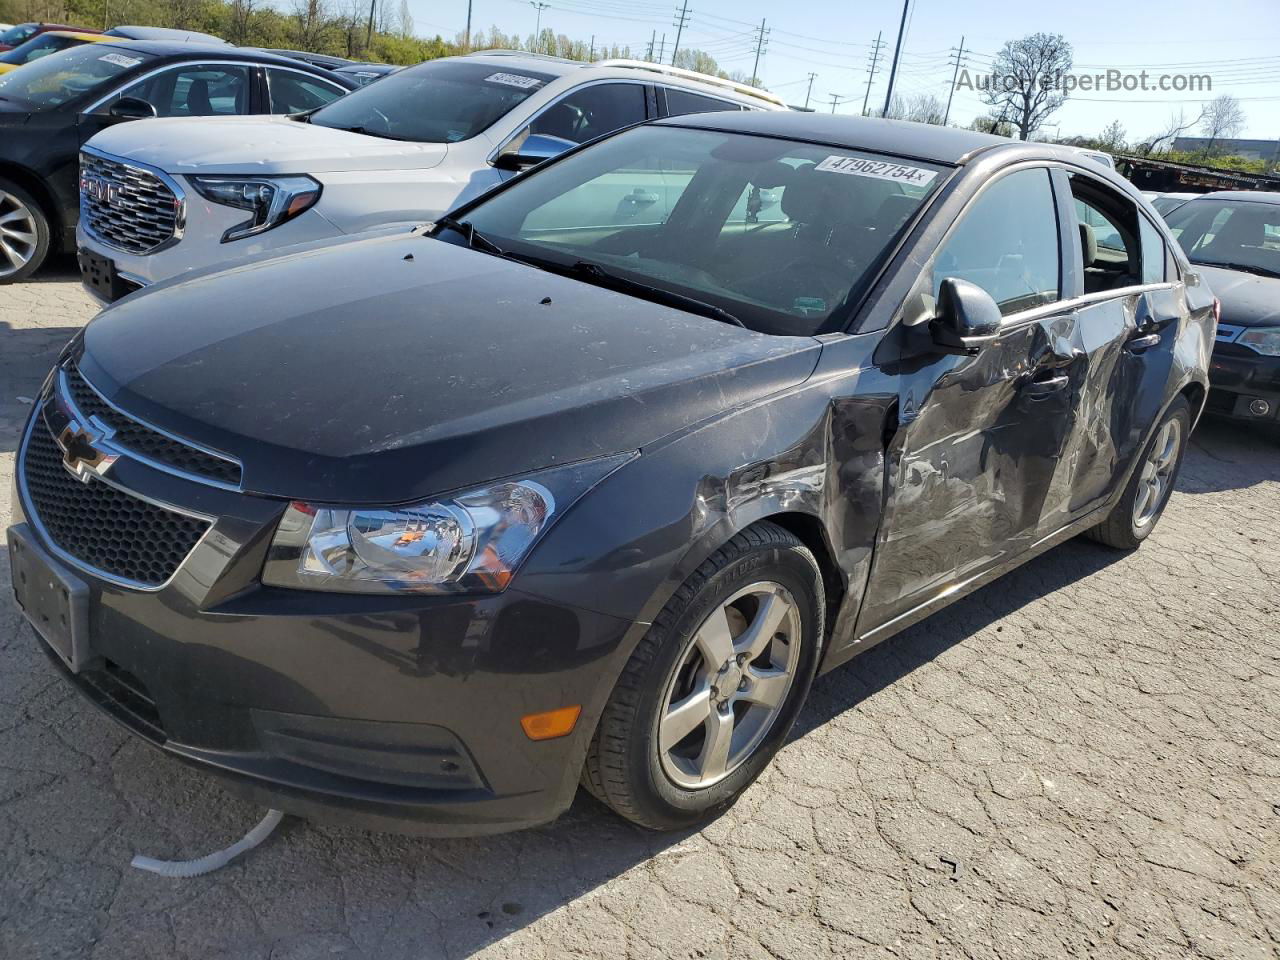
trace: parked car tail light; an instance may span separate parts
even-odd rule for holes
[[[228,229],[220,239],[225,243],[262,233],[297,216],[315,204],[321,195],[322,187],[318,182],[306,176],[266,177],[231,177],[197,176],[188,179],[201,196],[213,203],[250,211],[252,215],[249,219]]]

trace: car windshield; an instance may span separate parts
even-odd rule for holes
[[[551,74],[442,59],[391,74],[375,84],[368,85],[310,115],[312,124],[400,140],[430,143],[448,143],[469,139],[481,132],[556,77]]]
[[[36,24],[27,23],[12,27],[0,34],[0,43],[16,47],[35,35],[39,28]]]
[[[55,33],[46,33],[33,38],[12,50],[0,55],[0,63],[24,65],[43,57],[67,48],[80,45],[87,42],[77,37]]]
[[[1280,277],[1280,204],[1243,200],[1219,200],[1206,198],[1189,201],[1166,217],[1167,224],[1193,263],[1212,266],[1219,266]]]
[[[1188,202],[1187,198],[1175,197],[1169,197],[1157,197],[1152,200],[1151,204],[1156,211],[1163,217],[1164,217]]]
[[[58,106],[80,96],[107,86],[116,78],[152,57],[148,54],[97,43],[87,43],[41,59],[0,77],[0,98],[26,105],[33,109],[44,109]]]
[[[513,256],[577,273],[587,280],[619,278],[710,304],[758,331],[787,335],[809,335],[839,326],[853,309],[906,222],[945,178],[942,166],[837,147],[663,125],[637,127],[555,162],[459,216],[487,241]]]

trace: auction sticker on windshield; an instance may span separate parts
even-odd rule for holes
[[[821,171],[877,178],[921,186],[930,183],[936,175],[936,171],[929,170],[899,163],[844,156],[830,156],[816,165],[816,170]]]
[[[132,58],[124,55],[112,53],[108,53],[98,58],[101,62],[105,62],[128,69],[136,66],[142,62],[141,58]]]
[[[495,73],[485,78],[486,82],[497,83],[522,89],[528,89],[541,85],[542,81],[538,78],[508,73]]]

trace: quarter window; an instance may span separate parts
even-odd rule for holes
[[[293,71],[270,68],[266,70],[272,114],[290,114],[306,112],[325,105],[343,95],[346,91],[332,85]]]
[[[1165,281],[1166,254],[1163,239],[1159,231],[1144,217],[1139,217],[1142,264],[1142,280],[1143,284],[1160,283]]]
[[[738,104],[718,98],[702,95],[671,87],[665,88],[668,116],[678,116],[721,111],[738,111],[742,109]]]
[[[534,120],[530,127],[530,133],[560,138],[578,145],[646,119],[645,89],[643,85],[631,83],[613,83],[587,86],[570,94],[547,109]]]
[[[936,298],[943,279],[957,278],[969,281],[989,292],[1006,316],[1060,299],[1059,267],[1060,251],[1057,217],[1048,169],[1031,169],[1006,175],[987,188],[967,211],[938,254],[933,271],[933,291]]]

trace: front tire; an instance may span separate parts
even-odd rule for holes
[[[813,554],[791,533],[771,523],[759,523],[736,535],[699,567],[675,593],[629,659],[604,711],[587,754],[583,779],[589,790],[621,816],[653,830],[681,829],[709,820],[730,806],[760,774],[784,742],[807,695],[817,667],[824,630],[825,598],[821,573]]]
[[[49,251],[51,241],[50,224],[41,206],[26,190],[9,180],[0,177],[0,285],[11,283],[26,279],[42,265]]]
[[[1178,476],[1190,434],[1190,407],[1185,397],[1179,396],[1170,406],[1153,433],[1123,494],[1104,522],[1086,532],[1090,538],[1117,549],[1135,550],[1151,533],[1163,513]]]

